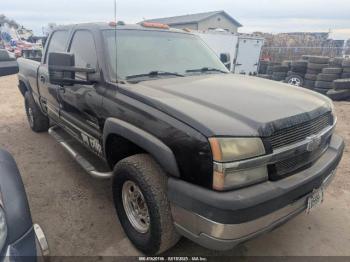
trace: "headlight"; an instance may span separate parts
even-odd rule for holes
[[[259,138],[210,138],[209,140],[211,147],[214,161],[221,162],[230,162],[249,158],[259,156],[265,154],[265,149],[261,139]]]
[[[213,189],[221,191],[226,190],[234,189],[258,183],[268,179],[268,174],[267,167],[265,166],[242,170],[238,170],[230,168],[230,164],[224,162],[231,162],[250,158],[260,156],[265,154],[265,149],[261,139],[259,138],[211,138],[209,139],[212,151],[214,161],[213,184]]]
[[[7,238],[7,226],[5,216],[4,210],[2,208],[0,204],[0,253],[2,249],[3,248]]]

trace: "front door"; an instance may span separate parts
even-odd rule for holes
[[[100,112],[102,104],[102,95],[104,88],[98,83],[94,85],[88,85],[78,84],[71,86],[65,86],[59,90],[60,110],[60,118],[65,127],[94,152],[99,155],[101,155],[101,129]],[[68,52],[75,54],[75,64],[77,67],[97,69],[95,77],[98,78],[99,74],[99,68],[95,44],[93,36],[90,31],[84,30],[77,30],[74,34]],[[85,73],[76,73],[76,80],[86,80],[87,76]]]
[[[38,73],[38,84],[40,95],[41,102],[43,106],[43,108],[47,110],[47,114],[51,117],[50,118],[57,122],[59,121],[59,110],[58,91],[61,87],[57,85],[53,85],[49,83],[48,62],[48,57],[51,52],[64,52],[67,48],[69,33],[69,31],[64,30],[60,30],[52,33],[52,35],[49,41],[46,53],[44,58],[43,63],[39,68]]]

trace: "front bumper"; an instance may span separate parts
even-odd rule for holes
[[[168,190],[168,196],[171,203],[173,217],[176,229],[184,236],[201,245],[211,249],[222,250],[228,250],[239,244],[260,234],[271,230],[284,223],[306,209],[307,199],[314,189],[328,186],[335,174],[336,169],[341,159],[344,148],[344,142],[339,136],[333,135],[329,148],[310,168],[279,181],[270,181],[253,186],[230,192],[216,192],[202,188],[174,178],[169,179]]]

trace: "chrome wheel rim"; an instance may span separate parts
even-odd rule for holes
[[[33,112],[31,108],[28,108],[28,118],[30,126],[33,126],[34,122],[34,116]]]
[[[129,221],[136,231],[143,234],[148,232],[150,225],[150,218],[148,208],[144,197],[142,192],[138,186],[134,182],[129,180],[123,184],[122,193],[122,198],[124,209]]]
[[[299,78],[292,78],[287,82],[290,84],[296,86],[301,86],[301,82]]]

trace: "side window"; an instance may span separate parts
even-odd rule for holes
[[[64,52],[67,44],[68,38],[68,31],[65,31],[61,30],[63,31],[58,31],[54,32],[50,40],[49,44],[47,48],[47,51],[45,59],[45,63],[47,62],[49,53],[54,52]]]
[[[94,39],[92,35],[89,31],[78,31],[74,34],[73,39],[70,48],[69,52],[74,54],[75,56],[75,64],[77,67],[90,68],[97,69],[98,64],[97,60],[97,56],[95,44]],[[76,75],[80,78],[86,78],[86,74],[78,74]]]

